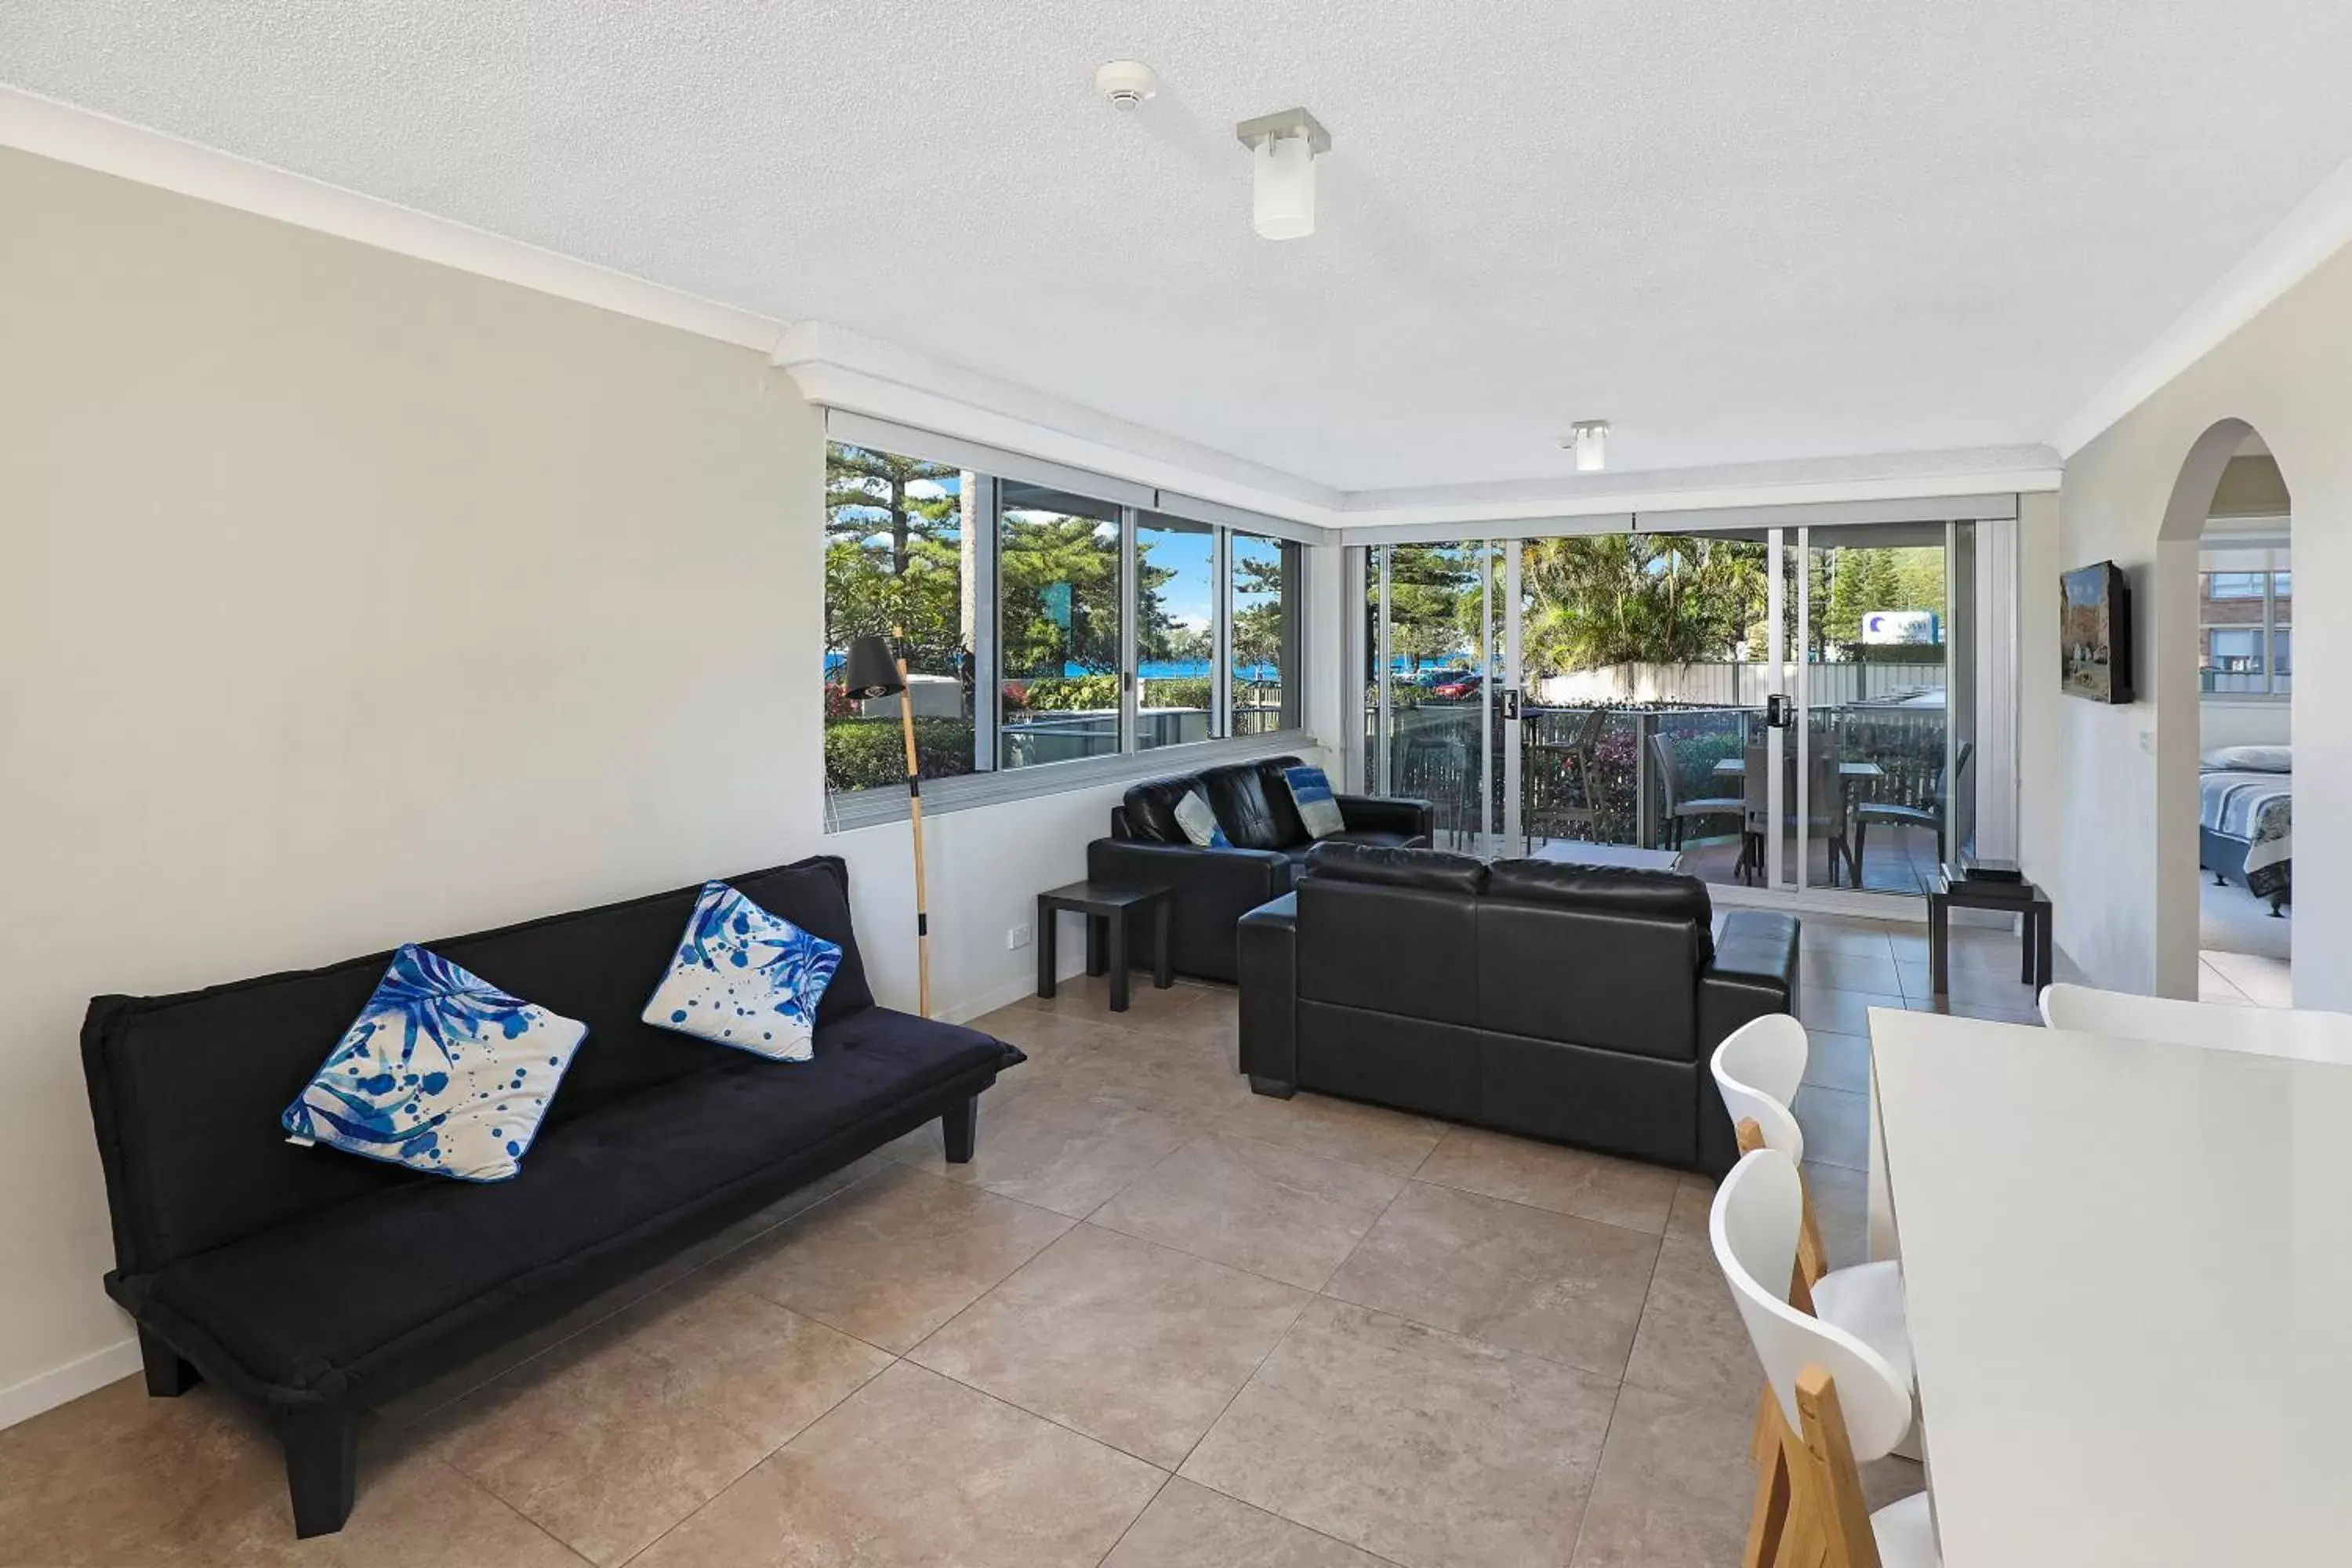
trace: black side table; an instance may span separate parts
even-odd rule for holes
[[[1171,929],[1172,889],[1166,887],[1144,887],[1079,881],[1040,893],[1037,899],[1038,997],[1054,997],[1057,980],[1056,913],[1065,910],[1079,913],[1087,920],[1087,973],[1096,976],[1108,971],[1111,1011],[1126,1012],[1129,1005],[1129,913],[1149,908],[1153,917],[1153,984],[1161,990],[1171,986]]]
[[[2023,916],[2021,981],[2038,989],[2053,980],[2053,906],[2048,897],[2031,881],[2004,882],[1972,879],[1955,880],[1941,868],[1928,895],[1931,987],[1937,996],[1948,993],[1949,910],[1954,907],[1983,909]]]

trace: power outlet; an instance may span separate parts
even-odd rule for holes
[[[1016,950],[1027,947],[1034,940],[1033,929],[1028,923],[1014,924],[1007,930],[1006,941],[1007,950]]]

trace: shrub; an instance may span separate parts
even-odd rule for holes
[[[825,728],[825,781],[828,791],[845,792],[903,784],[906,775],[903,735],[899,719],[877,717],[832,720]],[[919,776],[928,779],[964,774],[972,772],[974,734],[973,725],[963,719],[919,718],[914,721]]]
[[[1040,677],[1025,682],[1027,709],[1036,711],[1069,711],[1116,710],[1119,704],[1118,676],[1115,673],[1101,673],[1075,677]]]

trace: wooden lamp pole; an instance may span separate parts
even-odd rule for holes
[[[923,812],[919,784],[919,770],[908,671],[904,658],[894,652],[889,641],[879,636],[864,636],[852,640],[845,673],[845,689],[853,696],[870,700],[896,694],[898,700],[904,742],[913,855],[919,967],[919,1012],[927,1018],[930,1007],[927,892],[923,837]],[[903,630],[894,627],[894,634],[903,640]]]

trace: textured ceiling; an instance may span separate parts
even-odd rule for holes
[[[1345,489],[1517,479],[1568,471],[1553,439],[1577,417],[1612,418],[1615,470],[2040,442],[2352,153],[2352,7],[2335,0],[2042,0],[2017,3],[1497,0],[1448,5],[1268,0],[551,4],[544,0],[12,0],[0,9],[0,80],[783,319],[832,321]],[[1277,245],[1255,238],[1236,120],[1300,103],[1331,129],[1317,237]],[[1160,72],[1160,98],[1125,117],[1091,95],[1093,67],[1125,55]]]

